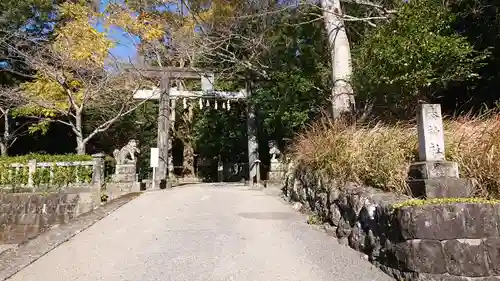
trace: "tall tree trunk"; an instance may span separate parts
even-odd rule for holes
[[[0,146],[1,156],[8,156],[8,146],[7,146],[5,141],[1,140],[3,141],[0,141]]]
[[[194,167],[194,151],[193,142],[191,138],[192,134],[192,130],[191,128],[193,120],[193,107],[188,104],[188,112],[184,112],[182,118],[183,122],[186,127],[186,131],[184,132],[184,136],[180,138],[183,143],[183,174],[187,174],[190,178],[195,176]]]
[[[177,136],[179,140],[181,140],[183,144],[183,176],[187,175],[188,177],[192,177],[195,175],[194,168],[194,149],[192,143],[190,139],[192,132],[188,129],[184,136]],[[193,109],[191,105],[188,105],[188,113],[182,113],[181,121],[185,123],[186,128],[190,128],[192,124],[193,114]],[[185,90],[183,81],[179,79],[176,81],[176,85],[179,91]],[[181,68],[185,66],[185,61],[182,57],[179,62]]]
[[[190,177],[194,177],[195,176],[194,167],[194,150],[191,142],[189,141],[185,141],[184,144],[184,152],[183,150],[184,157],[183,166],[185,171],[187,171],[187,175]]]
[[[82,155],[86,154],[86,153],[85,143],[83,141],[83,137],[79,136],[76,137],[77,141],[77,146],[76,150],[77,154]]]
[[[10,139],[10,128],[9,115],[9,111],[8,109],[3,111],[4,115],[4,130],[2,139],[0,142],[0,148],[1,156],[8,156],[8,150]]]
[[[74,130],[76,137],[76,141],[77,145],[76,150],[77,154],[82,155],[84,155],[86,152],[85,144],[83,135],[82,120],[82,113],[78,111],[75,115],[75,126]]]
[[[338,119],[344,114],[353,112],[355,103],[354,94],[350,80],[352,73],[350,46],[346,31],[342,17],[342,12],[340,0],[321,0],[321,4],[323,11],[325,27],[328,34],[328,40],[330,47],[331,56],[333,85],[332,92],[332,111],[334,119]]]

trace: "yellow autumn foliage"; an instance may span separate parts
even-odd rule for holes
[[[136,16],[132,14],[132,12],[118,6],[114,5],[107,19],[107,26],[117,26],[134,35],[138,36],[142,41],[147,42],[161,39],[165,34],[166,25],[161,18],[153,14],[143,12]]]
[[[108,24],[120,27],[127,32],[140,38],[142,43],[146,43],[157,40],[161,40],[167,33],[174,39],[185,40],[199,35],[197,28],[204,26],[210,26],[234,14],[238,6],[239,1],[215,0],[208,1],[194,1],[192,4],[197,7],[182,15],[169,11],[160,12],[156,9],[151,12],[142,11],[137,13],[134,9],[134,5],[128,7],[121,5],[111,5],[108,8],[109,14],[107,18]],[[165,0],[159,1],[172,7],[178,5],[173,10],[185,9],[186,4],[181,1],[175,0]]]
[[[99,17],[97,13],[93,12],[89,7],[79,4],[66,2],[60,5],[60,11],[62,16],[68,20],[60,27],[56,31],[56,38],[53,43],[53,47],[56,52],[70,63],[79,66],[102,67],[109,55],[109,51],[114,45],[112,41],[108,39],[104,33],[98,32],[92,24],[96,22]]]
[[[113,44],[103,33],[97,31],[92,25],[100,17],[88,7],[82,4],[66,2],[59,6],[59,10],[64,20],[63,24],[56,29],[56,37],[52,43],[52,52],[58,58],[54,61],[41,62],[42,65],[46,65],[50,67],[41,67],[34,80],[24,83],[22,87],[30,103],[19,110],[20,114],[42,116],[48,118],[55,118],[59,113],[69,111],[73,105],[82,106],[85,89],[83,81],[73,75],[76,69],[101,69],[105,63]],[[57,77],[56,72],[65,74]],[[58,79],[65,79],[63,83]],[[74,104],[70,101],[70,97]]]
[[[201,3],[200,8],[193,10],[187,15],[182,19],[182,26],[178,29],[184,32],[188,31],[192,33],[196,33],[196,27],[203,26],[210,26],[224,20],[226,18],[232,16],[236,12],[237,6],[237,1],[213,0],[208,3]]]
[[[215,1],[211,1],[211,5],[209,7],[205,12],[205,14],[199,16],[205,21],[213,21],[221,19],[223,17],[229,17],[233,15],[236,11],[239,5],[238,1],[230,1],[218,0],[220,1],[213,0]]]
[[[57,111],[65,111],[71,108],[71,104],[68,100],[68,94],[61,84],[56,81],[52,78],[39,72],[33,81],[22,84],[22,87],[28,98],[32,103],[27,106],[36,110],[43,116],[50,117],[55,117]],[[84,90],[80,81],[72,79],[68,79],[67,84],[72,88],[71,95],[78,107],[83,102]],[[69,73],[67,77],[71,77]]]

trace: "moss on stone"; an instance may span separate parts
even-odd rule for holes
[[[322,219],[317,215],[315,214],[313,214],[309,216],[308,217],[307,223],[313,225],[319,225],[323,223]]]
[[[500,200],[490,200],[483,198],[435,198],[429,199],[424,200],[420,199],[412,199],[408,200],[392,205],[393,209],[397,209],[405,207],[414,207],[430,205],[450,204],[459,203],[466,203],[489,204],[499,204]]]

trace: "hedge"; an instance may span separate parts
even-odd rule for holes
[[[93,159],[91,155],[66,154],[62,155],[58,155],[38,154],[33,153],[19,156],[0,156],[0,163],[7,163],[11,164],[14,163],[27,164],[29,160],[35,159],[38,162],[67,162],[86,161],[90,161]]]
[[[43,162],[54,163],[52,167],[53,173],[52,184],[50,181],[50,168],[38,167],[33,175],[33,183],[35,187],[42,185],[50,185],[51,188],[56,187],[60,188],[77,182],[77,176],[80,183],[91,183],[93,166],[71,166],[65,167],[55,166],[55,161],[56,162],[66,162],[89,161],[93,160],[91,155],[76,155],[72,154],[62,155],[32,154],[9,157],[0,157],[0,186],[18,187],[28,184],[28,166],[20,168],[11,167],[10,165],[14,163],[24,164],[26,165],[30,160],[34,159],[38,162]]]

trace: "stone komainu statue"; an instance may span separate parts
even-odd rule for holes
[[[116,149],[114,150],[113,155],[116,161],[116,165],[123,164],[135,163],[136,159],[135,157],[135,153],[139,153],[140,151],[137,147],[137,141],[135,140],[130,140],[127,145],[126,145],[122,148],[120,150]]]
[[[269,151],[270,157],[271,155],[271,161],[278,161],[278,157],[280,156],[281,152],[278,148],[276,143],[274,141],[270,141],[268,145],[269,145],[270,150]]]

